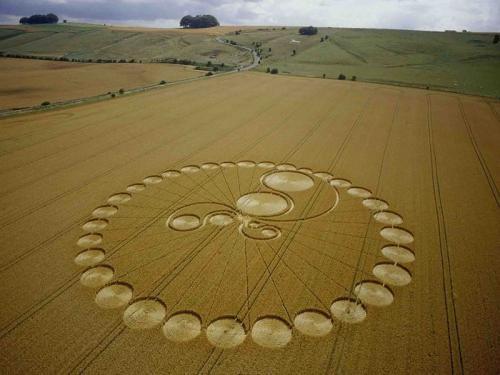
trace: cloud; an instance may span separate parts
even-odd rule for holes
[[[305,25],[376,28],[400,28],[425,30],[464,29],[476,31],[498,31],[500,23],[500,8],[497,0],[357,0],[290,0],[286,1],[272,0],[0,0],[0,22],[10,23],[20,17],[37,13],[53,12],[66,19],[99,23],[130,24],[171,27],[176,25],[178,20],[185,14],[214,14],[223,24],[240,25]]]

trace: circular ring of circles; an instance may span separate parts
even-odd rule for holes
[[[390,305],[394,299],[393,287],[400,287],[410,284],[412,277],[410,271],[402,265],[414,262],[415,253],[407,246],[414,241],[414,235],[409,231],[401,227],[403,220],[401,215],[389,209],[389,203],[372,195],[371,191],[363,187],[355,186],[347,179],[336,177],[326,172],[315,172],[307,168],[298,168],[291,164],[276,164],[268,161],[256,162],[244,160],[238,162],[206,163],[199,166],[189,165],[177,170],[169,170],[157,175],[145,177],[142,182],[129,185],[125,191],[111,195],[105,204],[94,209],[91,218],[82,225],[82,229],[87,232],[77,240],[77,246],[84,249],[75,256],[74,263],[85,268],[80,277],[80,282],[83,286],[96,289],[95,301],[98,306],[104,309],[114,309],[123,308],[123,323],[131,329],[148,329],[160,326],[165,337],[172,342],[185,342],[195,339],[204,331],[209,342],[216,347],[226,349],[235,347],[243,343],[249,333],[255,343],[265,348],[280,348],[285,346],[291,341],[293,328],[306,336],[321,337],[329,334],[333,327],[333,320],[348,324],[361,323],[367,316],[367,306],[382,307]],[[360,199],[360,204],[368,210],[375,221],[383,225],[379,233],[383,240],[388,242],[379,251],[388,261],[376,263],[372,270],[374,279],[363,280],[355,284],[351,295],[338,298],[333,301],[328,313],[316,309],[304,310],[296,314],[292,323],[277,316],[265,316],[257,319],[249,330],[236,316],[222,316],[213,320],[204,328],[200,315],[192,311],[177,311],[167,316],[165,303],[156,297],[148,297],[134,298],[134,286],[119,280],[113,280],[114,270],[111,265],[102,263],[106,258],[106,253],[102,248],[104,237],[101,232],[106,228],[121,205],[133,199],[134,195],[145,191],[148,187],[162,182],[167,179],[179,177],[184,173],[195,173],[202,169],[235,168],[259,168],[275,171],[293,171],[316,176],[335,189],[345,190],[351,197]],[[210,221],[214,225],[222,225],[223,219]]]

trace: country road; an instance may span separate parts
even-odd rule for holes
[[[252,54],[252,58],[253,60],[251,64],[243,67],[238,68],[245,71],[250,70],[256,67],[259,63],[260,58],[259,57],[255,51],[251,48],[240,45],[234,45],[226,41],[220,37],[216,37],[216,41],[223,44],[232,46],[238,49],[247,51],[251,53]]]

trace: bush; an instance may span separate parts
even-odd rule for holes
[[[213,76],[213,72],[207,72],[205,76]]]
[[[323,77],[324,80],[326,78],[326,74],[323,74],[322,78]]]
[[[310,26],[308,27],[302,27],[299,29],[299,33],[302,35],[315,35],[318,33],[318,29],[316,27]]]
[[[295,48],[292,52],[292,56],[295,56],[296,55],[296,51]]]
[[[206,64],[207,67],[211,67],[212,66],[212,62],[210,61],[209,60]]]
[[[357,78],[354,74],[351,78],[351,81],[356,81],[357,79]]]
[[[271,71],[270,67],[267,67],[266,72],[266,73],[270,73]]]
[[[498,34],[496,34],[493,39],[493,44],[495,44],[499,43],[500,39],[500,35]]]
[[[124,90],[122,87],[120,90],[119,88],[119,93],[122,94],[124,94]]]
[[[272,68],[274,69],[271,69],[270,73],[273,74],[278,74],[279,72],[277,68]]]
[[[160,85],[162,85],[166,84],[166,81],[165,80],[161,80],[160,83]]]
[[[213,69],[214,72],[218,72],[219,70],[219,69],[216,65]]]
[[[49,101],[45,101],[41,103],[42,106],[46,106],[50,105],[50,102]]]
[[[344,74],[340,73],[338,77],[338,80],[345,80],[346,78],[346,76]]]
[[[113,92],[111,95],[112,98],[115,98],[116,96],[115,92],[114,94]]]

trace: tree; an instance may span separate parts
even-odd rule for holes
[[[210,15],[199,15],[195,16],[187,15],[182,18],[180,22],[180,26],[184,28],[206,28],[218,26],[220,25],[218,21],[214,16]]]
[[[292,52],[292,56],[295,56],[296,55],[296,51],[295,48]]]
[[[500,35],[498,34],[497,33],[494,37],[493,42],[493,44],[495,44],[499,43],[500,39]]]
[[[318,29],[316,27],[310,26],[308,27],[302,27],[299,29],[299,33],[302,35],[314,35],[318,33]]]
[[[277,68],[272,68],[274,69],[271,69],[270,73],[273,74],[278,74],[279,72]]]
[[[346,76],[344,74],[340,73],[338,77],[338,80],[345,80],[346,78]]]
[[[194,18],[190,15],[185,15],[180,21],[180,26],[184,28],[188,28],[192,26],[191,25],[193,21]]]
[[[18,21],[22,24],[54,24],[58,23],[59,17],[52,13],[48,13],[50,14],[44,15],[36,14],[29,17],[23,17]]]

